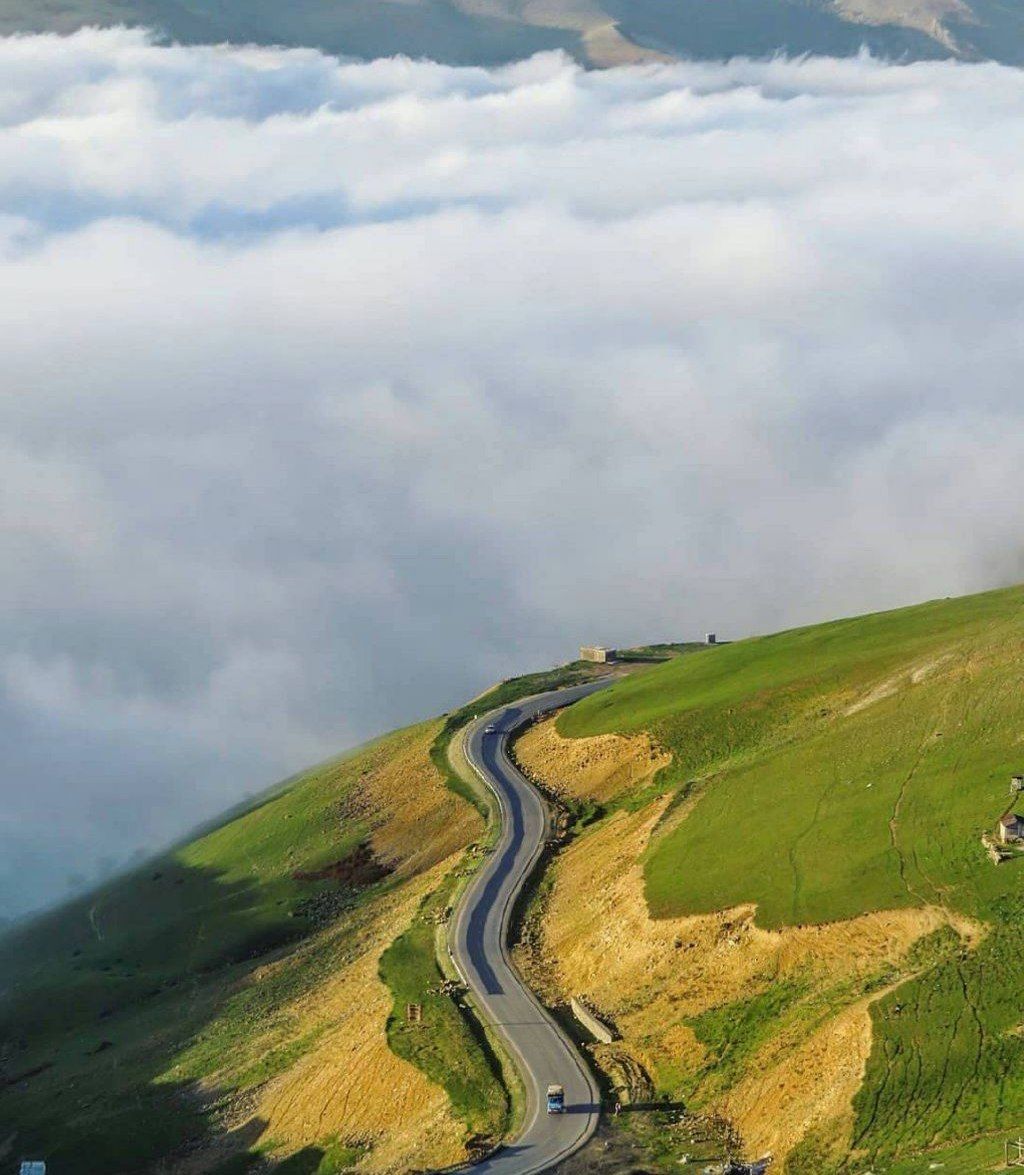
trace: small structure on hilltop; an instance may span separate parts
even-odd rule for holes
[[[705,636],[705,644],[710,646],[711,645],[715,645],[717,642],[717,638],[715,632],[708,632]]]
[[[1013,795],[1024,792],[1024,775],[1012,775],[1010,782],[1010,794]]]
[[[604,663],[611,662],[616,660],[617,652],[615,649],[601,646],[584,646],[580,648],[580,660],[598,663]]]
[[[1016,843],[1024,841],[1024,818],[1009,809],[1000,817],[997,827],[997,834],[1001,843]]]

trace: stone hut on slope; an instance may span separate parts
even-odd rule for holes
[[[1015,843],[1024,841],[1024,818],[1008,809],[1000,818],[997,827],[997,835],[1001,843]]]
[[[606,663],[615,661],[617,656],[617,651],[613,648],[609,648],[601,646],[584,646],[580,648],[580,660],[599,663]]]

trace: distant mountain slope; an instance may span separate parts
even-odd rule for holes
[[[462,9],[454,0],[292,0],[285,4],[267,0],[53,0],[43,4],[33,0],[0,0],[0,34],[52,31],[66,33],[88,25],[139,25],[149,27],[170,39],[186,43],[250,42],[264,45],[309,46],[340,55],[367,58],[404,54],[458,64],[493,64],[517,59],[545,49],[559,48],[579,52],[579,36],[572,32]]]
[[[586,831],[558,861],[539,940],[552,1000],[582,994],[621,1029],[624,1039],[603,1057],[613,1081],[628,1063],[648,1073],[658,1091],[731,1118],[750,1153],[772,1150],[786,1172],[920,1171],[931,1161],[957,1172],[987,1170],[1002,1157],[1002,1135],[1024,1130],[1024,889],[1024,851],[996,865],[989,850],[1000,816],[1012,803],[1010,777],[1024,771],[1024,589],[1016,588],[741,641],[654,668],[595,696],[520,740],[519,760],[578,805],[590,796],[600,804]]]
[[[288,4],[259,0],[0,0],[0,33],[53,31],[68,32],[86,25],[145,25],[172,39],[188,43],[225,41],[314,46],[329,52],[365,58],[401,54],[459,64],[494,64],[515,60],[544,49],[562,48],[587,64],[602,66],[662,57],[722,58],[737,55],[767,55],[777,52],[849,55],[865,46],[880,57],[920,59],[952,56],[1024,64],[1024,6],[1009,0],[294,0]]]

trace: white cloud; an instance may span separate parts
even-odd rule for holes
[[[885,65],[868,59],[709,63],[587,73],[555,54],[491,72],[400,60],[348,65],[312,51],[156,47],[135,31],[0,40],[0,445],[4,482],[0,498],[0,727],[7,753],[0,793],[6,907],[54,896],[64,871],[87,872],[94,858],[173,834],[251,787],[384,727],[447,707],[497,676],[569,655],[575,643],[745,632],[1020,578],[1018,473],[1024,462],[1024,159],[1014,145],[1024,108],[1024,73],[991,65]]]

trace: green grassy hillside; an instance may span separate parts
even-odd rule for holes
[[[366,988],[335,991],[331,982],[368,958],[362,978],[383,982],[387,1005],[354,1034],[378,1032],[381,1046],[412,1065],[448,1097],[456,1128],[471,1149],[502,1133],[511,1107],[497,1059],[476,1024],[442,985],[436,953],[438,913],[451,901],[454,874],[436,878],[431,871],[485,833],[483,803],[447,763],[453,734],[476,714],[519,697],[599,675],[600,666],[573,664],[503,682],[446,718],[396,732],[356,752],[303,774],[267,797],[130,874],[0,937],[0,1173],[15,1168],[18,1154],[43,1156],[61,1173],[141,1171],[160,1161],[192,1155],[195,1170],[233,1172],[284,1158],[283,1170],[327,1173],[365,1159],[372,1168],[376,1142],[418,1165],[431,1165],[444,1149],[418,1150],[417,1128],[385,1113],[354,1115],[372,1137],[324,1135],[315,1128],[322,1106],[311,1107],[301,1153],[254,1109],[269,1083],[295,1072],[325,1044],[334,1021],[365,1012]],[[351,1100],[390,1101],[389,1077],[368,1064],[364,1073],[336,1072],[353,1090]],[[286,1100],[330,1099],[330,1090],[307,1090],[299,1081]],[[405,1022],[409,1002],[423,1006],[423,1025]],[[328,1049],[323,1065],[338,1064]]]
[[[692,804],[683,820],[668,814],[644,861],[647,902],[656,918],[709,912],[756,902],[758,923],[766,928],[828,922],[884,909],[933,906],[983,922],[987,933],[973,948],[949,934],[919,973],[873,1005],[874,1037],[866,1077],[856,1100],[852,1171],[903,1156],[901,1170],[927,1170],[924,1155],[942,1150],[946,1171],[987,1169],[976,1156],[996,1157],[1000,1133],[1024,1126],[1024,953],[1024,857],[993,865],[980,842],[1009,804],[1009,777],[1024,769],[1024,589],[1016,588],[806,628],[736,643],[657,667],[581,703],[560,717],[559,732],[572,736],[647,730],[675,756],[652,789],[690,797]],[[826,1170],[810,1154],[803,1171]]]
[[[44,1156],[60,1172],[139,1171],[182,1152],[224,1152],[225,1170],[242,1170],[262,1152],[289,1151],[247,1108],[267,1082],[299,1064],[331,1027],[304,1008],[327,995],[333,976],[408,929],[406,889],[416,898],[421,874],[468,841],[483,824],[470,807],[445,790],[429,761],[429,746],[441,725],[435,722],[396,733],[341,761],[317,769],[223,825],[0,940],[0,1135],[0,1171],[9,1169],[18,1155]],[[435,996],[435,1050],[424,1067],[439,1086],[450,1086],[469,1135],[501,1130],[506,1094],[451,999]],[[350,1161],[351,1146],[307,1146],[296,1170],[334,1171],[338,1154]],[[403,980],[402,1000],[421,994],[438,979],[432,951]],[[390,826],[414,821],[417,833],[396,840]],[[458,1065],[443,1053],[450,1035],[458,1046]],[[432,776],[436,792],[424,799],[421,779]],[[333,998],[334,1016],[345,1011],[344,993]],[[475,1089],[471,1101],[461,1094],[467,1079]],[[386,1051],[383,1014],[378,1029]]]

